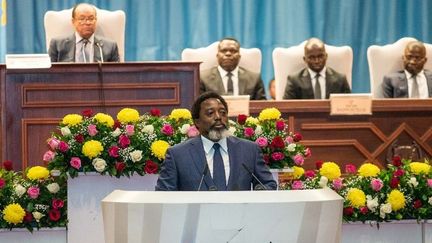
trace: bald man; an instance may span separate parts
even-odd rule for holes
[[[404,66],[404,70],[384,76],[382,86],[383,98],[408,98],[419,99],[432,97],[432,72],[423,68],[427,60],[426,55],[426,49],[423,43],[418,41],[412,41],[406,45],[403,56],[402,57]]]
[[[283,98],[286,99],[328,99],[331,93],[352,93],[345,75],[337,72],[329,67],[326,67],[327,54],[325,48],[325,44],[317,38],[311,38],[306,42],[304,49],[304,55],[303,59],[307,67],[303,69],[299,72],[293,75],[289,75]]]

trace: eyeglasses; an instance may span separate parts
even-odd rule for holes
[[[82,17],[75,19],[81,24],[88,23],[86,22],[93,23],[97,20],[96,19],[95,17],[90,17],[84,18],[86,17]]]

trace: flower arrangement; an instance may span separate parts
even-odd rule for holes
[[[66,227],[67,223],[67,215],[66,184],[65,180],[58,177],[52,177],[47,168],[38,166],[29,168],[26,172],[24,177],[21,173],[15,172],[7,165],[11,161],[5,161],[0,171],[0,228],[26,228],[31,232],[35,229],[46,227]]]

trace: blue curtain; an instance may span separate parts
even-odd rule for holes
[[[263,54],[262,76],[266,84],[273,75],[273,69],[271,57],[272,51],[275,47],[287,47],[298,44],[308,38],[315,36],[332,45],[350,45],[354,52],[353,79],[353,92],[370,92],[369,75],[366,55],[367,47],[373,44],[381,45],[391,43],[402,37],[409,36],[431,43],[432,32],[430,28],[432,16],[429,12],[432,8],[432,1],[414,0],[388,0],[382,1],[368,0],[203,0],[95,0],[90,2],[101,8],[112,10],[123,9],[126,13],[126,61],[159,60],[179,60],[181,52],[186,47],[195,48],[205,46],[225,36],[236,37],[244,47],[259,47]],[[44,37],[43,16],[46,10],[59,10],[71,7],[79,1],[67,0],[60,1],[44,0],[14,0],[8,2],[7,53],[46,53]]]

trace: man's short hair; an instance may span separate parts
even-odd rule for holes
[[[76,17],[75,16],[76,9],[81,5],[88,5],[94,8],[95,14],[96,17],[97,15],[96,7],[94,5],[87,3],[79,3],[75,5],[72,10],[72,18]]]
[[[209,91],[202,94],[195,100],[193,105],[192,106],[191,111],[193,120],[199,119],[200,113],[201,105],[205,100],[213,98],[218,99],[224,106],[227,112],[228,112],[228,106],[226,102],[221,95],[213,91]]]
[[[220,43],[225,40],[233,41],[237,43],[237,44],[240,48],[240,42],[236,39],[232,37],[225,37],[221,39],[220,38],[219,44]],[[218,49],[219,47],[220,44],[218,45]]]

